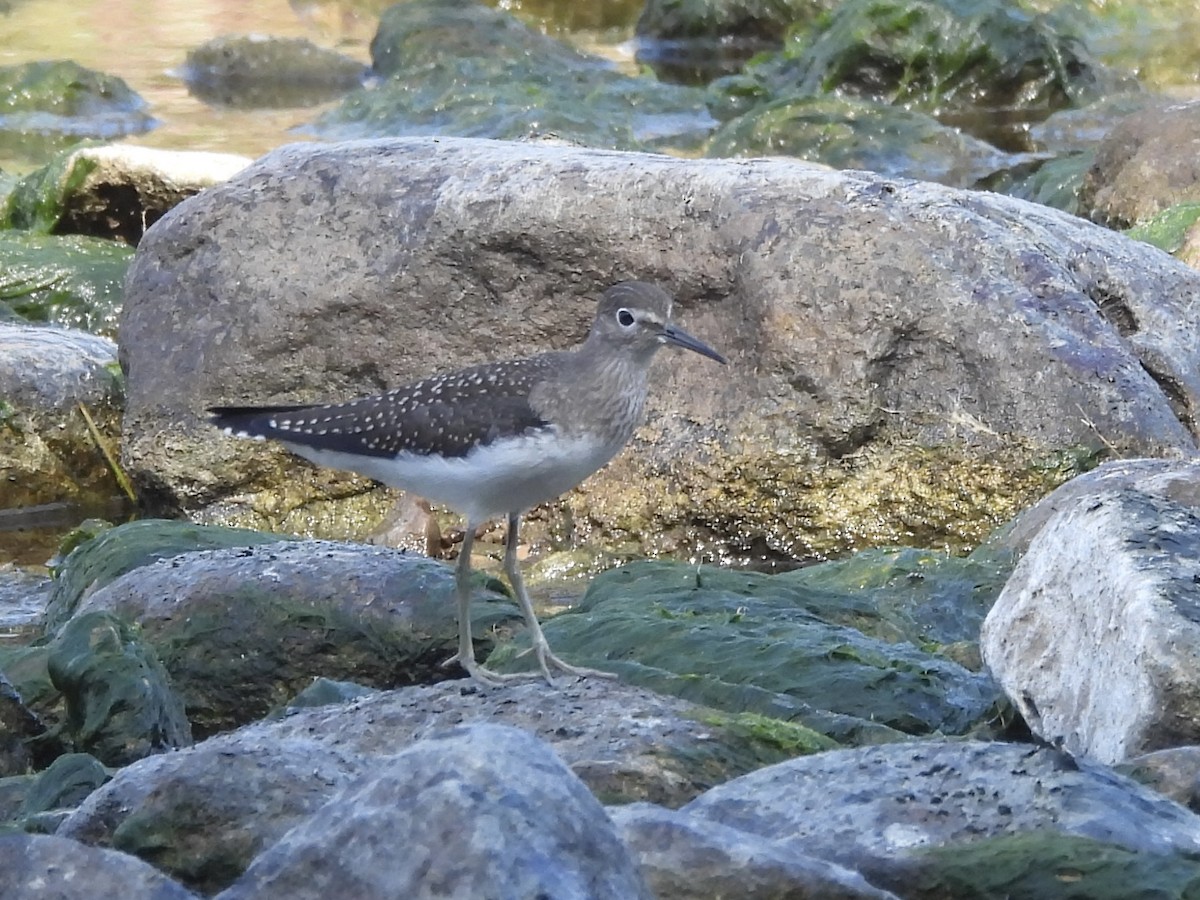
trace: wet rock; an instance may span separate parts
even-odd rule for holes
[[[1005,4],[963,0],[921,0],[900,5],[890,0],[854,0],[837,5],[830,15],[816,20],[807,32],[789,41],[781,52],[757,60],[722,87],[766,102],[788,95],[811,96],[834,92],[948,114],[956,110],[1005,109],[1010,115],[1018,109],[1038,121],[1052,110],[1088,102],[1118,81],[1088,54],[1079,37],[1064,30],[1064,23],[1047,15],[1032,15]]]
[[[0,96],[6,98],[0,110],[0,137],[7,152],[20,157],[39,159],[54,150],[87,138],[109,139],[148,131],[158,123],[145,111],[145,101],[120,78],[85,68],[70,60],[29,62],[0,68]]]
[[[1193,502],[1184,504],[1129,488],[1096,489],[1055,503],[1057,509],[1038,531],[984,623],[981,640],[984,659],[1035,734],[1070,751],[1111,765],[1147,751],[1200,741],[1200,682],[1194,661],[1200,641],[1200,512],[1195,507],[1195,481],[1185,487]],[[1099,488],[1106,480],[1094,478],[1090,485]]]
[[[393,6],[384,12],[371,47],[374,71],[385,80],[348,96],[339,107],[323,115],[308,129],[327,139],[430,134],[516,139],[547,133],[588,146],[628,149],[693,146],[706,136],[713,123],[704,108],[703,91],[618,73],[607,60],[580,52],[525,25],[509,13],[471,0],[415,0]]]
[[[973,640],[985,612],[1004,583],[1008,565],[997,560],[959,560],[938,554],[881,551],[776,576],[666,562],[639,562],[608,571],[594,580],[580,603],[546,622],[545,631],[553,646],[581,664],[615,670],[627,681],[717,708],[777,717],[801,724],[844,744],[897,738],[901,732],[961,734],[996,717],[1000,694],[991,679],[933,651]],[[516,657],[523,647],[520,638],[488,659],[496,668],[528,668],[527,659]]]
[[[226,498],[222,520],[307,529],[315,497],[354,511],[363,483],[302,467],[282,449],[216,437],[199,410],[216,403],[276,403],[345,398],[393,387],[448,366],[573,344],[594,314],[594,291],[631,273],[661,280],[678,295],[677,318],[733,357],[720,379],[684,358],[655,371],[646,424],[633,447],[546,513],[547,533],[632,551],[794,560],[895,543],[965,549],[1101,454],[1152,455],[1195,449],[1189,409],[1200,406],[1199,274],[1149,247],[1068,215],[1009,198],[825,170],[785,160],[694,160],[443,137],[283,148],[160,220],[141,244],[129,277],[121,331],[129,394],[121,458],[156,507],[195,511]],[[464,262],[463,241],[482,249]]]
[[[490,723],[521,727],[547,742],[596,796],[607,802],[645,800],[679,806],[715,783],[799,752],[739,730],[735,722],[684,702],[615,683],[590,681],[551,688],[538,682],[482,691],[463,681],[377,693],[349,703],[295,711],[278,720],[247,726],[174,753],[150,757],[122,769],[67,819],[58,833],[84,842],[110,846],[144,857],[196,889],[212,892],[232,883],[257,854],[322,805],[353,778],[378,770],[384,760],[438,731],[462,724]]]
[[[66,716],[62,733],[79,749],[93,754],[108,765],[121,766],[150,754],[191,744],[191,731],[181,696],[176,692],[165,668],[141,633],[108,612],[98,611],[78,614],[60,631],[50,649],[48,668],[53,683],[66,699]]]
[[[1192,102],[1163,107],[1157,104],[1124,118],[1106,135],[1097,148],[1093,166],[1087,173],[1080,191],[1080,212],[1092,220],[1114,228],[1125,228],[1146,221],[1175,204],[1200,201],[1200,183],[1193,165],[1195,143],[1200,139],[1200,103]]]
[[[87,411],[101,439],[115,446],[123,400],[121,379],[116,371],[116,346],[108,339],[66,329],[0,323],[0,421],[0,473],[0,509],[33,506],[58,501],[81,501],[118,492],[114,476],[81,407]]]
[[[836,4],[819,0],[737,0],[733,2],[711,2],[707,0],[649,0],[642,8],[635,27],[636,58],[640,64],[652,66],[661,78],[703,85],[716,77],[737,72],[748,59],[766,49],[779,47],[793,24],[809,22]]]
[[[868,169],[886,176],[915,178],[960,187],[971,187],[1010,162],[1009,156],[986,143],[947,126],[922,113],[868,101],[825,96],[819,97],[792,97],[758,105],[720,127],[707,142],[704,154],[710,157],[752,157],[782,154],[843,169]]]
[[[307,40],[258,35],[224,35],[190,51],[181,74],[191,94],[208,103],[242,109],[304,107],[313,106],[333,99],[361,85],[368,71],[363,64],[339,53],[319,47]]]
[[[140,566],[85,597],[65,632],[80,618],[102,612],[137,624],[146,642],[157,650],[176,690],[183,698],[197,735],[204,736],[261,718],[284,699],[303,690],[317,674],[380,688],[462,676],[461,670],[443,666],[456,650],[458,633],[453,570],[444,563],[385,548],[330,542],[283,541],[272,544],[197,551]],[[514,604],[482,577],[473,604],[472,625],[485,652],[495,643],[497,633],[521,621]]]
[[[943,893],[913,889],[985,839],[1027,837],[1025,853],[1058,837],[1083,838],[1163,863],[1194,855],[1200,847],[1200,818],[1128,779],[1098,767],[1080,766],[1062,752],[1021,745],[931,741],[829,752],[777,764],[716,787],[682,808],[681,812],[771,839],[775,847],[839,863],[863,874],[871,883],[909,897],[988,896],[984,893]]]
[[[813,898],[824,900],[886,900],[896,895],[872,887],[862,876],[834,863],[779,848],[770,838],[751,834],[704,819],[649,804],[632,804],[608,809],[622,840],[630,847],[651,891],[658,900],[700,900],[725,896],[753,900],[802,900]]]
[[[123,280],[133,253],[130,248],[109,241],[77,236],[52,236],[23,231],[0,231],[0,296],[21,322],[44,323],[90,332],[109,338],[115,338],[117,316],[123,296]]]
[[[0,871],[4,872],[5,900],[88,900],[98,897],[120,897],[129,900],[195,900],[196,896],[143,861],[115,851],[87,846],[59,837],[46,835],[0,834]]]
[[[432,898],[442,896],[541,896],[583,900],[594,897],[650,898],[650,894],[602,807],[548,746],[522,730],[497,725],[478,724],[465,726],[422,740],[378,765],[376,770],[345,790],[255,860],[242,878],[219,896],[224,900],[243,898],[323,898],[331,896]]]

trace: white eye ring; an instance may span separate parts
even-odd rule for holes
[[[627,328],[632,327],[635,323],[635,318],[631,312],[626,308],[622,308],[617,311],[616,316],[618,322],[622,327]]]

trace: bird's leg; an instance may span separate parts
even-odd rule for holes
[[[468,521],[466,526],[455,573],[455,580],[458,610],[459,639],[457,653],[442,664],[448,666],[456,662],[476,681],[489,686],[498,686],[506,682],[529,677],[530,673],[502,674],[488,669],[476,661],[472,637],[470,603],[471,593],[471,551],[478,524]]]
[[[539,623],[521,576],[517,555],[520,513],[509,513],[504,565],[505,571],[525,617],[531,636],[531,647],[529,651],[535,653],[542,673],[548,682],[553,684],[550,665],[564,672],[581,677],[615,678],[616,674],[594,669],[574,666],[564,661],[553,653]]]

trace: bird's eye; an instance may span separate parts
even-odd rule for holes
[[[635,319],[632,313],[628,309],[622,308],[617,311],[616,317],[618,322],[621,326],[626,328],[630,327],[635,323]]]

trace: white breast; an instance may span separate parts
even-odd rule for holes
[[[574,437],[561,437],[555,429],[546,429],[515,439],[502,440],[476,448],[463,457],[449,458],[403,452],[393,457],[365,457],[282,442],[290,451],[320,465],[355,472],[452,508],[476,522],[511,512],[521,512],[565,493],[606,464],[620,450],[623,443],[605,444]]]

